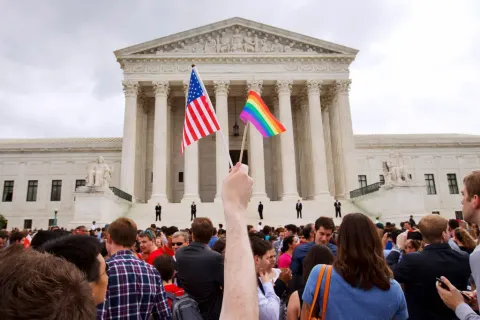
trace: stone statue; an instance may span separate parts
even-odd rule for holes
[[[101,156],[97,157],[97,161],[89,165],[87,169],[87,173],[86,186],[89,187],[102,187],[108,189],[110,184],[111,178],[112,170],[110,166],[104,162],[104,158]]]
[[[205,42],[203,38],[199,38],[201,39],[196,43],[193,46],[192,52],[193,51],[195,53],[203,53],[205,49]]]
[[[255,52],[256,50],[256,38],[252,37],[251,32],[247,32],[247,35],[243,38],[244,44],[244,51],[247,52]]]
[[[235,29],[235,33],[232,38],[231,43],[231,48],[233,52],[239,52],[243,51],[243,38],[239,33],[239,29]]]
[[[225,53],[230,51],[230,37],[225,33],[227,32],[222,32],[222,36],[219,45],[219,50],[221,53]]]
[[[404,185],[412,182],[411,181],[410,176],[406,167],[401,161],[401,156],[398,152],[397,154],[390,154],[389,160],[382,162],[385,181],[385,186],[391,186]]]
[[[190,49],[187,48],[184,42],[179,42],[177,47],[174,50],[174,52],[181,52],[183,53],[190,52]]]
[[[260,42],[260,47],[261,47],[260,51],[263,52],[270,52],[271,50],[270,45],[268,41],[267,37],[264,37],[264,39],[261,39]]]
[[[205,45],[205,52],[208,53],[216,53],[217,51],[217,44],[216,40],[211,37],[213,36],[208,36],[207,41]]]
[[[284,47],[283,46],[279,41],[278,39],[275,39],[273,44],[272,47],[272,52],[282,52],[284,51]]]

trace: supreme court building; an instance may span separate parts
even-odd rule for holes
[[[248,90],[257,91],[275,116],[287,128],[285,133],[265,140],[253,126],[248,132],[244,162],[248,164],[254,182],[249,221],[256,223],[256,207],[259,201],[264,202],[266,223],[275,224],[291,223],[295,218],[294,203],[301,198],[304,205],[304,220],[310,222],[320,215],[334,215],[334,197],[342,201],[344,212],[359,211],[369,214],[369,208],[359,207],[352,201],[350,192],[382,180],[382,163],[394,152],[402,153],[402,163],[411,169],[412,179],[427,185],[425,196],[425,212],[411,212],[415,217],[433,211],[449,216],[460,210],[458,193],[452,193],[453,173],[457,187],[464,175],[479,166],[480,137],[465,135],[389,135],[353,136],[349,89],[354,84],[350,78],[349,67],[356,57],[358,50],[240,18],[234,18],[117,50],[115,56],[124,74],[125,115],[123,138],[0,140],[0,183],[12,186],[10,201],[0,202],[0,210],[14,226],[22,227],[27,219],[31,226],[46,227],[54,210],[58,211],[59,224],[88,222],[91,217],[81,217],[75,203],[82,195],[75,192],[85,178],[85,167],[98,156],[103,156],[113,169],[111,185],[121,192],[122,212],[118,215],[127,215],[146,225],[154,221],[154,204],[161,203],[165,223],[186,226],[189,221],[189,205],[195,200],[199,216],[209,216],[217,223],[223,221],[220,193],[223,179],[230,168],[218,133],[204,138],[187,148],[183,156],[180,151],[191,65],[195,64],[210,96],[233,161],[238,161],[244,127],[239,118]],[[59,185],[65,196],[55,201],[50,194],[53,181],[64,181]],[[441,198],[428,197],[434,175],[434,187],[445,192]],[[35,201],[26,201],[32,182],[36,180]],[[109,217],[103,217],[104,223],[108,223]]]

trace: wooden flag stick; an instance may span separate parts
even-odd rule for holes
[[[239,160],[240,163],[242,163],[243,157],[244,148],[246,139],[247,132],[249,128],[249,121],[247,121],[247,123],[244,129],[244,131],[242,141],[241,150]]]

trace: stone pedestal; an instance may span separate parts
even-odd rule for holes
[[[69,228],[74,228],[80,225],[84,225],[88,227],[95,221],[97,225],[102,226],[110,223],[119,217],[126,215],[130,209],[132,203],[114,195],[109,189],[106,191],[94,190],[96,187],[80,187],[74,194],[75,199],[74,206],[74,213],[73,220],[69,223]],[[83,188],[88,188],[91,192],[80,192],[86,190]]]
[[[425,214],[426,212],[425,202],[426,190],[424,185],[415,184],[408,184],[392,186],[383,186],[379,191],[351,199],[356,206],[367,213],[373,218],[378,217],[382,219],[380,221],[396,223],[398,227],[400,222],[409,220],[410,215],[416,216]]]

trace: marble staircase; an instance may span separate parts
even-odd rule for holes
[[[314,222],[319,216],[328,216],[333,217],[336,225],[340,224],[341,218],[335,218],[335,213],[333,201],[324,201],[314,200],[308,201],[304,200],[303,203],[302,219],[296,219],[295,201],[272,201],[264,202],[263,220],[260,220],[257,211],[258,202],[250,202],[247,214],[247,223],[252,225],[257,226],[259,221],[262,221],[262,225],[279,226],[292,223],[296,225],[303,225],[307,223]],[[180,228],[185,228],[190,226],[190,203],[170,203],[162,204],[162,222],[155,222],[155,212],[153,206],[143,203],[135,203],[126,216],[133,219],[137,224],[139,228],[144,229],[154,222],[158,226],[176,226]],[[197,203],[197,217],[209,217],[217,227],[219,223],[225,224],[222,203]],[[342,200],[342,215],[353,212],[361,212],[367,214],[369,213],[362,211],[349,200]]]

